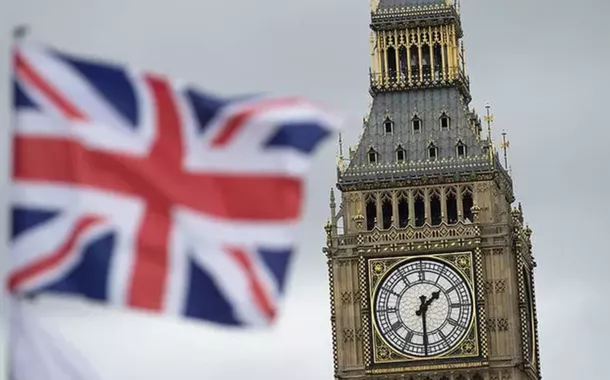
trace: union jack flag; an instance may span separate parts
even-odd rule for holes
[[[233,99],[219,98],[168,78],[101,61],[94,61],[42,46],[21,43],[13,49],[14,118],[13,144],[11,269],[8,279],[9,290],[17,295],[32,295],[44,292],[67,293],[126,307],[197,318],[226,325],[267,326],[276,316],[292,251],[295,247],[295,233],[301,214],[305,175],[316,146],[334,134],[340,122],[333,113],[299,98],[242,97]]]

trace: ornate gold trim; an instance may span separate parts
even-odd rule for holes
[[[451,363],[439,364],[435,364],[416,366],[403,367],[381,368],[370,369],[365,371],[366,374],[388,374],[402,372],[418,372],[436,370],[441,370],[464,369],[484,367],[489,365],[489,362],[485,361],[478,361],[474,362]]]
[[[481,356],[481,348],[479,342],[479,311],[478,292],[474,287],[481,281],[476,279],[479,275],[475,270],[475,257],[473,251],[440,253],[412,256],[373,258],[368,260],[368,272],[369,308],[371,312],[370,329],[372,336],[372,359],[375,364],[383,364],[403,362],[423,362],[433,360],[441,360],[457,358],[473,358]],[[389,344],[380,333],[375,322],[375,316],[372,312],[374,308],[374,297],[377,292],[380,280],[395,267],[411,260],[423,259],[421,258],[430,258],[442,261],[462,274],[466,281],[473,301],[473,315],[466,333],[454,349],[444,354],[425,358],[413,357],[397,351]]]

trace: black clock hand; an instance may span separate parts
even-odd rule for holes
[[[416,311],[416,315],[419,316],[421,316],[427,309],[428,305],[426,302],[427,297],[425,296],[420,296],[421,303],[420,308]]]
[[[432,292],[432,296],[428,301],[426,296],[420,296],[421,303],[420,308],[416,311],[416,315],[422,317],[423,336],[424,352],[425,356],[429,355],[428,354],[428,345],[427,326],[426,315],[428,308],[434,300],[438,300],[440,297],[440,291]]]
[[[421,303],[420,308],[416,311],[416,315],[422,317],[423,333],[424,353],[426,357],[428,354],[428,339],[427,332],[426,313],[429,305],[432,300],[428,301],[429,302],[426,301],[427,297],[422,295],[423,296],[420,296]]]
[[[428,354],[428,344],[427,325],[426,316],[426,312],[425,310],[422,314],[423,339],[424,351],[424,355],[427,356]]]
[[[440,291],[439,291],[431,293],[433,294],[429,301],[426,302],[426,306],[430,306],[434,300],[438,300],[440,297]]]

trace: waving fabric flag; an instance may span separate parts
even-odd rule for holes
[[[14,108],[15,112],[11,258],[12,266],[8,281],[9,290],[18,296],[52,292],[74,294],[115,305],[197,318],[226,325],[265,326],[275,319],[302,210],[304,178],[316,147],[335,133],[339,120],[331,113],[302,99],[253,97],[230,99],[214,97],[191,86],[176,83],[164,77],[73,56],[52,49],[31,45],[18,45],[14,50]]]

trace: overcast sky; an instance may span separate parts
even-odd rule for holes
[[[488,100],[496,117],[496,136],[505,128],[511,142],[510,157],[517,195],[534,232],[534,253],[538,262],[537,281],[543,374],[547,380],[608,379],[602,371],[607,361],[610,313],[608,275],[610,264],[609,232],[608,175],[610,56],[607,22],[610,4],[603,0],[558,1],[548,0],[461,0],[468,62],[475,107],[481,111]],[[0,5],[0,84],[0,157],[3,164],[8,158],[8,89],[7,82],[9,33],[13,24],[26,23],[32,26],[34,38],[77,53],[93,54],[186,79],[223,94],[262,92],[302,94],[340,108],[349,121],[346,139],[353,145],[368,105],[369,11],[368,0],[249,1],[155,0],[1,0]],[[302,241],[281,319],[273,331],[255,333],[227,332],[203,324],[168,321],[132,313],[120,313],[75,302],[46,301],[36,307],[48,327],[60,329],[71,343],[87,355],[104,379],[263,379],[290,378],[294,380],[331,379],[332,365],[326,267],[321,249],[324,240],[322,227],[328,212],[328,191],[335,179],[334,158],[335,147],[331,142],[319,153],[310,181]],[[0,200],[5,198],[8,165],[0,165]],[[0,219],[0,243],[7,228]]]

